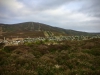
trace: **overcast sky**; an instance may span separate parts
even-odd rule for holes
[[[32,22],[37,22],[47,24],[53,26],[59,27],[67,29],[71,29],[80,31],[91,32],[100,32],[100,0],[0,0],[0,23],[2,23],[11,24],[31,21]]]

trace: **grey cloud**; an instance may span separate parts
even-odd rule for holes
[[[84,1],[86,2],[83,6],[79,11],[89,15],[90,16],[96,17],[100,18],[100,0],[86,0],[88,1]]]
[[[100,4],[100,0],[4,0],[0,1],[0,22],[3,23],[16,23],[28,21],[31,21],[43,23],[54,26],[63,28],[68,29],[78,30],[80,31],[97,32],[95,31],[100,32],[100,20],[97,18],[100,18],[100,8],[99,10],[100,5],[98,4]],[[75,12],[71,10],[70,11],[70,6],[67,12],[66,5],[70,3],[74,4],[74,2],[80,2],[78,3],[82,2],[81,3],[83,2],[83,7],[81,8],[80,4],[79,6],[81,9],[80,10],[76,9]],[[64,5],[65,9],[59,8]],[[2,1],[4,2],[2,4]]]
[[[44,10],[52,9],[57,8],[62,5],[66,3],[72,2],[73,1],[77,1],[75,0],[37,0],[39,1],[35,0],[29,0],[31,1],[27,0],[18,0],[21,2],[25,4],[25,5],[33,10],[41,11]]]
[[[39,13],[43,11],[51,9],[55,9],[62,5],[66,3],[68,3],[72,1],[77,1],[75,0],[9,0],[11,1],[7,0],[8,1],[5,0],[4,1],[0,1],[0,14],[5,14],[9,16],[10,17],[16,17],[20,16],[33,15],[31,14],[36,15],[34,14]],[[24,7],[21,9],[17,8],[17,4],[19,7],[21,3]],[[19,2],[19,6],[18,4]]]

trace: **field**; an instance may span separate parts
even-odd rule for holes
[[[76,41],[64,41],[58,42],[58,43],[54,45],[52,44],[48,45],[43,43],[44,42],[31,43],[27,43],[23,45],[15,46],[6,46],[5,48],[4,44],[0,44],[0,75],[100,75],[100,39],[90,39],[92,40]]]

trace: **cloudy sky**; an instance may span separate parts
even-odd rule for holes
[[[31,21],[32,22],[37,22],[47,24],[53,26],[59,27],[67,29],[71,29],[79,31],[92,32],[100,32],[100,0],[0,0],[0,23],[11,24]]]

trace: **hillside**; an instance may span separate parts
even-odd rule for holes
[[[55,41],[51,41],[47,39],[43,41],[39,40],[35,40],[35,42],[30,41],[24,41],[24,42],[19,44],[19,45],[6,45],[6,43],[2,42],[0,44],[0,74],[3,75],[99,75],[100,73],[100,38],[97,38],[93,39],[93,38],[89,40],[79,40],[81,41],[73,40],[74,41],[69,40]],[[64,29],[56,27],[54,27],[44,24],[32,22],[25,22],[27,23],[11,24],[13,25],[5,24],[0,24],[0,35],[1,33],[0,39],[4,37],[10,37],[8,38],[17,37],[39,37],[56,36],[60,36],[65,35],[63,36],[76,35],[88,35],[90,36],[100,34],[98,33],[91,33],[82,32],[71,30]],[[12,41],[10,42],[13,44]]]
[[[49,45],[41,43],[40,44],[36,43],[27,44],[18,46],[9,46],[3,47],[0,43],[0,71],[1,75],[99,75],[100,73],[100,39],[91,39],[93,40],[77,41],[63,41],[58,43],[60,44],[53,45]]]
[[[53,35],[54,36],[58,36],[65,35],[63,36],[74,35],[98,35],[95,33],[96,34],[92,33],[91,34],[89,33],[76,31],[72,30],[64,29],[56,27],[53,27],[45,24],[33,22],[23,22],[25,23],[11,24],[0,24],[0,30],[3,30],[1,31],[0,31],[0,35],[2,32],[2,37],[29,37],[27,36],[32,37],[40,37],[38,36],[43,37],[45,37],[45,32],[44,34],[45,30],[48,35],[49,33]]]

